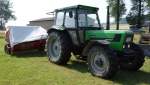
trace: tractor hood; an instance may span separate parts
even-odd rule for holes
[[[121,30],[87,30],[85,36],[86,34],[85,38],[87,41],[92,40],[104,40],[110,42],[110,47],[115,49],[119,51],[121,51],[123,48],[123,44],[127,42],[126,41],[127,37],[130,38],[130,43],[133,38],[133,33],[129,31]]]
[[[116,36],[114,35],[122,35],[120,36],[125,37],[127,35],[132,35],[134,34],[130,31],[120,30],[88,30],[90,31],[86,31],[86,39],[92,39],[90,38],[95,39],[112,39]]]

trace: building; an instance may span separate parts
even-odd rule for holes
[[[54,23],[54,18],[52,17],[48,17],[50,18],[43,18],[31,21],[30,20],[28,26],[40,26],[46,29],[49,29]]]
[[[35,20],[29,21],[28,27],[29,26],[40,26],[46,29],[46,30],[52,27],[53,24],[54,26],[54,18],[52,17],[48,17],[50,18],[43,18]],[[87,18],[87,19],[89,23],[89,27],[90,25],[96,25],[97,27],[97,22],[96,24],[94,23],[94,19],[90,17]],[[86,25],[86,22],[84,21],[85,19],[84,18],[86,17],[81,17],[81,19],[79,21],[79,25],[82,26]],[[67,24],[71,25],[74,23],[72,21],[68,21],[69,23]]]

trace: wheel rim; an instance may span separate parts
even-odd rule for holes
[[[48,47],[48,54],[50,59],[54,61],[57,61],[60,57],[61,51],[61,47],[60,42],[58,38],[50,38],[49,44]]]
[[[107,58],[106,59],[105,54],[97,52],[96,53],[96,54],[92,56],[93,58],[92,62],[91,63],[92,68],[93,70],[96,74],[97,75],[101,75],[106,72],[108,71],[109,67],[109,62]]]

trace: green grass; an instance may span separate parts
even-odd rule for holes
[[[73,56],[67,66],[60,66],[50,63],[49,62],[45,54],[43,53],[38,53],[32,52],[27,54],[15,56],[11,56],[4,53],[3,49],[4,43],[5,43],[3,38],[0,38],[0,81],[0,85],[150,85],[150,59],[146,58],[146,61],[143,67],[137,72],[119,71],[115,77],[113,79],[109,80],[105,80],[100,78],[94,77],[88,72],[87,64],[81,61],[78,61],[73,58]]]
[[[1,31],[0,29],[0,38],[4,38],[5,36],[5,31]]]

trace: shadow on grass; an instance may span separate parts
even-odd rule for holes
[[[118,83],[124,85],[130,85],[145,84],[150,84],[150,73],[149,72],[139,71],[135,72],[127,71],[119,71],[116,76],[112,79],[113,82]]]
[[[130,85],[145,84],[150,84],[150,72],[147,72],[140,70],[136,72],[137,71],[133,72],[135,71],[127,71],[122,70],[118,71],[118,73],[114,76],[115,77],[111,79],[113,82],[118,84],[125,85]],[[75,70],[82,73],[86,73],[90,71],[88,71],[88,67],[86,63],[86,62],[83,61],[71,60],[71,64],[70,62],[67,66],[64,66],[69,69]]]
[[[82,73],[87,73],[88,72],[88,68],[87,65],[85,61],[71,60],[72,61],[68,64],[67,65],[66,67],[65,65],[66,68],[71,69],[78,71]]]
[[[24,58],[37,57],[46,57],[46,52],[42,51],[25,51],[27,52],[22,52],[14,54],[13,56],[20,58]]]

